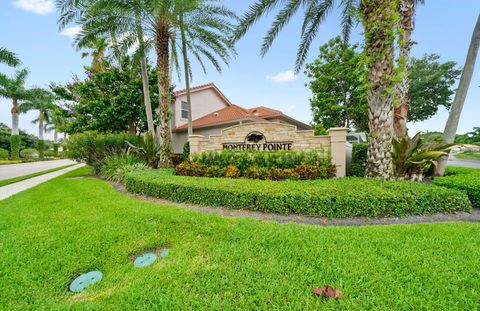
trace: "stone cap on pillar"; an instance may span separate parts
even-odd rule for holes
[[[348,129],[346,128],[331,128],[327,131],[328,133],[328,135],[330,135],[332,143],[333,142],[345,142],[347,141],[347,137]]]

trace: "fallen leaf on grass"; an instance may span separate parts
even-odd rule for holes
[[[329,285],[325,285],[324,287],[320,288],[314,288],[312,291],[315,295],[320,296],[327,299],[335,298],[339,298],[342,297],[343,293],[339,290],[338,290],[333,287]]]

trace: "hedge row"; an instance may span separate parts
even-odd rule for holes
[[[468,196],[471,202],[474,207],[480,207],[480,169],[460,167],[447,167],[446,176],[444,177],[438,177],[433,180],[433,183],[436,185],[443,186],[448,188],[459,189],[464,191]]]
[[[127,190],[134,193],[166,199],[177,202],[185,202],[209,206],[218,206],[234,209],[245,209],[266,212],[289,213],[323,216],[333,218],[339,218],[363,216],[368,217],[399,216],[439,213],[450,213],[458,211],[468,211],[472,208],[469,199],[462,191],[406,181],[393,181],[367,180],[359,178],[349,178],[329,180],[299,181],[285,181],[279,182],[264,180],[234,179],[178,176],[173,175],[173,171],[168,169],[158,169],[160,170],[140,171],[126,174],[125,183]]]
[[[362,177],[366,176],[365,175],[366,166],[367,160],[368,144],[366,143],[355,143],[353,144],[352,145],[352,154],[351,165],[349,173],[349,176]]]

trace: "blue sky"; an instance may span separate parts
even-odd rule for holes
[[[214,82],[232,102],[245,107],[251,107],[261,105],[278,109],[305,122],[311,122],[311,114],[309,106],[310,91],[304,86],[308,81],[302,73],[295,78],[290,72],[293,68],[301,23],[301,15],[296,16],[280,35],[269,53],[263,59],[258,55],[263,36],[273,18],[272,13],[255,25],[247,35],[237,45],[238,56],[220,75],[211,68],[206,76],[195,64],[193,85]],[[51,0],[0,0],[0,46],[6,47],[19,55],[25,67],[29,68],[31,72],[27,82],[28,86],[47,86],[50,82],[63,83],[71,80],[74,74],[83,76],[83,66],[88,64],[90,60],[81,58],[81,53],[72,47],[72,39],[67,33],[61,34],[56,23],[58,15]],[[413,47],[412,55],[419,57],[426,53],[440,53],[442,61],[452,60],[463,66],[472,32],[477,16],[480,12],[480,0],[427,0],[425,5],[418,8],[416,20],[416,28],[412,39],[419,43]],[[473,79],[468,94],[461,119],[458,132],[463,133],[469,131],[475,126],[480,126],[480,61],[477,61]],[[321,27],[318,38],[313,42],[308,59],[309,62],[316,57],[319,46],[340,33],[339,26],[339,11],[335,9]],[[430,120],[409,125],[410,133],[429,130],[443,131],[448,114],[446,110],[442,110]],[[34,134],[38,133],[37,126],[30,123],[38,113],[33,111],[20,116],[20,128]],[[242,15],[254,0],[225,0],[225,5]],[[11,124],[10,110],[11,104],[8,100],[0,99],[0,122]],[[357,29],[352,39],[353,42],[361,40],[361,29]],[[13,70],[0,64],[0,72],[11,74]],[[178,88],[182,88],[182,82],[177,82]],[[47,138],[53,137],[48,133]]]

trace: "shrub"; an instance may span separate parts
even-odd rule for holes
[[[352,156],[350,170],[349,175],[352,176],[359,177],[363,177],[365,176],[365,172],[367,160],[368,143],[354,143],[352,146]]]
[[[190,145],[188,141],[184,144],[183,149],[183,161],[186,162],[190,161]]]
[[[258,167],[254,165],[246,169],[244,173],[244,177],[254,179],[269,179],[270,177],[270,171],[268,168]]]
[[[447,167],[446,176],[444,177],[438,177],[434,178],[433,183],[436,185],[462,190],[467,194],[473,206],[480,207],[480,169],[458,167],[454,168]]]
[[[129,150],[145,161],[148,166],[152,168],[157,168],[159,164],[160,160],[161,150],[161,146],[153,136],[153,135],[149,130],[144,137],[137,137],[136,145],[133,144],[127,141],[127,143],[129,146]]]
[[[111,156],[106,158],[100,170],[100,175],[107,179],[112,181],[119,182],[123,181],[125,173],[130,172],[136,170],[143,169],[147,166],[137,157],[132,155],[122,155],[120,156]]]
[[[53,150],[55,158],[56,157],[58,156],[58,149],[59,145],[58,143],[54,143],[53,146]]]
[[[8,160],[9,156],[9,152],[6,150],[2,148],[0,148],[0,160]]]
[[[49,158],[54,158],[56,155],[54,150],[47,150],[45,151],[44,152],[44,157]]]
[[[10,136],[11,154],[11,159],[14,160],[18,160],[19,158],[20,147],[21,141],[21,136],[19,135],[12,135]]]
[[[76,134],[72,135],[68,140],[66,145],[67,147],[66,155],[70,158],[79,161],[84,162],[92,167],[95,173],[98,173],[103,163],[107,157],[117,155],[122,155],[126,153],[128,149],[127,141],[131,143],[136,142],[136,136],[126,133],[120,133],[102,134],[95,132],[85,132],[87,133]]]
[[[45,141],[43,140],[39,140],[38,143],[38,147],[37,145],[39,157],[41,159],[45,158],[44,157],[45,145]]]
[[[201,178],[173,175],[171,170],[165,169],[128,173],[125,178],[125,184],[128,191],[170,200],[210,206],[219,206],[235,209],[246,209],[267,212],[292,213],[340,218],[362,216],[369,217],[400,216],[439,213],[450,213],[458,211],[468,211],[472,208],[469,199],[462,191],[426,184],[407,181],[386,181],[374,179],[351,178],[305,181],[296,181],[292,180],[280,182],[261,180],[206,178]]]
[[[192,163],[188,162],[183,162],[176,167],[176,172],[178,175],[191,176],[203,176],[205,173],[207,167],[203,164],[195,162]]]
[[[172,153],[170,156],[172,163],[174,167],[178,165],[183,162],[184,162],[183,154],[180,154]]]
[[[39,156],[39,152],[35,149],[27,148],[29,149],[24,149],[20,151],[20,157],[26,159],[31,159],[38,158]]]
[[[239,178],[241,175],[241,173],[239,169],[236,165],[228,165],[225,169],[225,174],[224,172],[225,177],[232,178]]]

